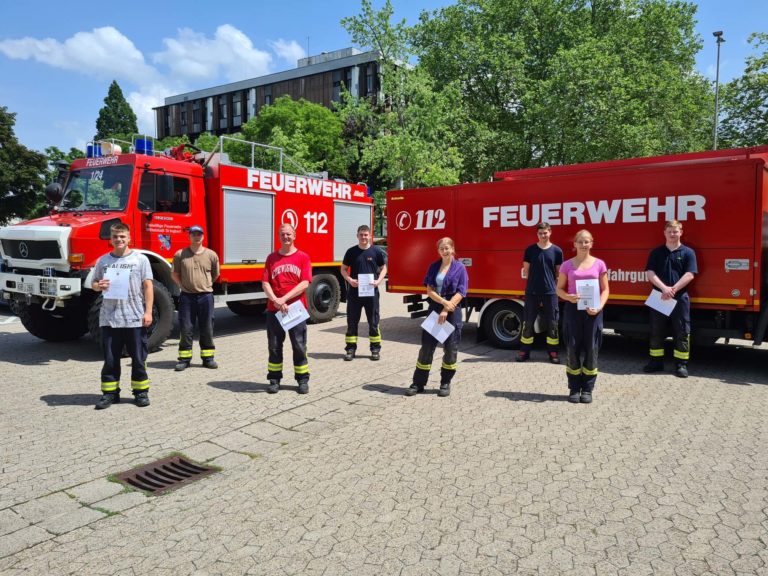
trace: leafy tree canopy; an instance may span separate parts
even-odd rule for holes
[[[45,156],[29,149],[19,143],[14,133],[15,119],[15,114],[8,112],[7,107],[0,107],[0,224],[4,224],[15,218],[26,218],[44,199],[42,192],[47,165]]]
[[[117,82],[113,80],[109,88],[108,93],[104,100],[105,106],[100,109],[96,125],[97,132],[95,138],[99,140],[122,135],[138,133],[137,120],[136,115],[124,97],[123,93]]]
[[[747,57],[745,71],[742,76],[728,83],[723,87],[722,112],[723,117],[719,133],[719,147],[741,147],[768,144],[768,33],[754,33],[749,38],[749,42],[757,49],[762,49],[763,52]]]

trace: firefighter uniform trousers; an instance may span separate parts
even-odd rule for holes
[[[267,379],[280,381],[283,376],[283,347],[286,334],[275,313],[270,311],[267,315],[268,361],[268,370]],[[293,362],[295,379],[297,383],[308,382],[310,376],[307,355],[307,324],[305,320],[288,331],[293,353]]]
[[[178,360],[184,362],[191,362],[193,355],[193,337],[195,324],[198,323],[201,354],[203,361],[214,359],[215,349],[213,341],[214,311],[213,293],[189,293],[181,291],[178,314],[180,329],[180,338],[178,352]]]
[[[148,342],[147,329],[143,327],[129,328],[114,328],[107,326],[101,326],[102,348],[105,360],[101,373],[101,387],[102,393],[118,393],[121,373],[121,359],[124,346],[128,350],[131,360],[131,387],[134,392],[148,391],[150,384],[146,369],[146,361],[148,354]]]
[[[449,314],[446,320],[455,326],[455,331],[443,342],[444,353],[441,368],[441,384],[450,384],[456,372],[458,349],[460,343],[462,326],[461,317],[462,308],[457,307],[455,311]],[[420,387],[424,387],[428,380],[434,354],[439,342],[425,330],[421,330],[421,345],[413,377],[413,383]]]
[[[567,352],[566,369],[569,389],[573,392],[593,392],[598,372],[597,366],[599,349],[602,343],[603,317],[602,311],[594,317],[577,309],[577,304],[566,302],[564,310],[564,334]]]
[[[652,360],[662,362],[664,357],[664,342],[666,338],[668,326],[671,326],[674,343],[673,355],[676,363],[686,365],[690,357],[690,300],[688,294],[684,293],[679,297],[676,305],[669,317],[650,309],[650,355]]]
[[[379,292],[376,287],[373,297],[360,297],[350,291],[347,298],[347,330],[345,340],[345,351],[356,351],[358,339],[358,326],[361,318],[362,310],[365,310],[367,320],[369,328],[369,342],[371,351],[375,351],[380,350],[382,341],[379,324],[380,320],[379,303]]]
[[[540,311],[547,326],[547,348],[549,352],[557,353],[559,345],[559,311],[558,298],[556,294],[538,295],[530,295],[526,294],[524,305],[524,318],[521,339],[520,352],[529,353],[534,343],[534,326],[536,318]]]

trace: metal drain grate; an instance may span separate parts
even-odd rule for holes
[[[218,469],[194,463],[183,457],[175,455],[133,469],[116,475],[115,477],[119,482],[151,494],[163,494],[179,487],[193,482],[218,471]]]

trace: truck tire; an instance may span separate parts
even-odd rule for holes
[[[501,300],[491,305],[483,314],[483,324],[485,335],[494,347],[505,349],[519,348],[523,322],[523,307],[518,303],[507,300]]]
[[[52,313],[42,309],[39,304],[20,304],[15,307],[22,325],[33,335],[43,340],[57,342],[75,340],[80,338],[88,331],[87,316],[81,306],[76,306],[66,309],[57,309]]]
[[[172,329],[174,308],[172,297],[166,287],[157,280],[153,280],[154,297],[153,308],[153,321],[148,330],[148,348],[150,352],[158,350],[168,337]],[[88,314],[88,330],[92,339],[101,347],[101,330],[99,324],[99,316],[103,297],[99,294],[91,305]]]
[[[340,285],[338,280],[334,274],[319,274],[314,277],[307,291],[308,312],[310,316],[309,323],[320,323],[330,321],[336,314],[339,306],[340,298]]]
[[[240,316],[249,317],[263,316],[267,306],[266,303],[250,304],[240,301],[231,301],[226,303],[230,311]]]

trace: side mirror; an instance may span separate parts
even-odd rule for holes
[[[62,192],[63,192],[61,184],[58,182],[53,182],[55,183],[48,184],[45,189],[45,194],[47,198],[52,205],[56,205],[61,201],[63,196]]]

